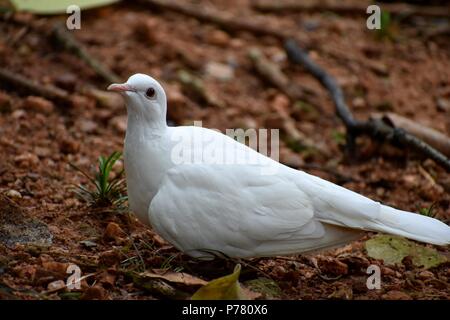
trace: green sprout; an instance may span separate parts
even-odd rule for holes
[[[395,29],[393,19],[392,21],[390,12],[386,11],[382,11],[381,13],[380,20],[380,29],[377,30],[377,37],[379,40],[386,39],[390,40],[394,40],[395,37],[394,32],[395,34],[394,29]]]
[[[346,143],[346,133],[341,132],[337,130],[333,130],[331,134],[332,136],[332,138],[336,144],[341,145],[345,145]]]
[[[127,199],[125,188],[125,181],[123,177],[124,170],[111,179],[110,175],[114,165],[121,157],[123,153],[115,151],[106,158],[102,156],[99,157],[98,171],[96,172],[94,178],[73,164],[69,163],[71,167],[80,172],[96,187],[92,190],[82,185],[78,185],[75,191],[79,197],[88,202],[91,206],[100,207],[105,207],[112,206],[121,207]]]
[[[434,217],[435,215],[434,209],[435,205],[435,203],[434,203],[429,207],[424,207],[419,209],[419,214],[430,217]]]

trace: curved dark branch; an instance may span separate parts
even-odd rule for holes
[[[381,120],[373,119],[364,122],[356,120],[345,102],[343,91],[337,83],[335,79],[309,57],[308,53],[298,46],[294,40],[289,39],[285,41],[284,47],[290,60],[295,63],[301,65],[319,81],[329,92],[336,108],[336,113],[343,122],[347,129],[348,141],[350,144],[354,144],[354,137],[361,134],[365,134],[374,138],[387,141],[392,144],[405,146],[418,153],[423,154],[437,163],[450,172],[450,160],[443,154],[422,140],[400,128],[395,128],[390,126]]]

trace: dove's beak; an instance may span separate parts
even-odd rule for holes
[[[123,92],[132,91],[136,91],[131,86],[126,83],[122,84],[112,84],[108,86],[107,90],[109,91],[113,91],[121,93]]]

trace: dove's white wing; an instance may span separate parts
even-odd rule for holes
[[[315,219],[311,199],[294,184],[281,175],[261,175],[261,167],[257,165],[223,165],[187,164],[176,166],[168,171],[149,207],[149,218],[154,228],[167,240],[183,251],[197,257],[206,255],[202,250],[213,251],[235,257],[265,256],[304,252],[345,242],[354,237],[354,232],[336,227],[325,225]]]

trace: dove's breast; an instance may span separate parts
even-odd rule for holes
[[[150,224],[148,217],[148,208],[151,201],[157,192],[160,184],[165,174],[174,164],[167,155],[167,146],[163,142],[164,138],[160,138],[137,141],[128,138],[125,140],[124,157],[124,162],[126,177],[128,197],[130,208],[136,214],[140,221],[146,224]]]

